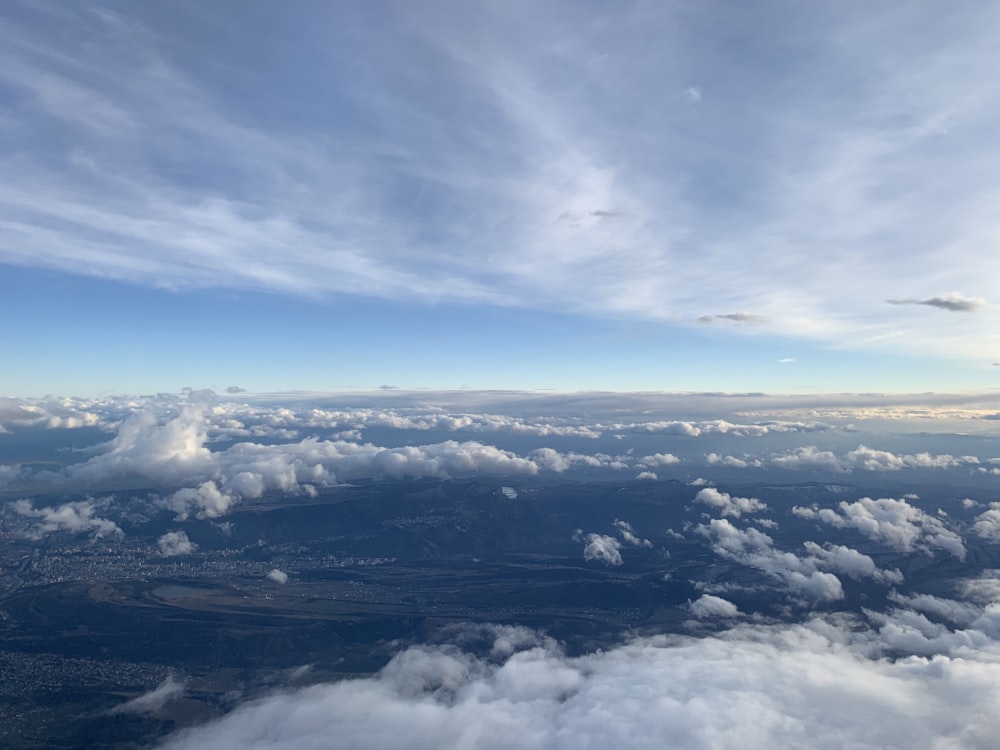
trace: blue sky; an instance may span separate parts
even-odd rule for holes
[[[810,392],[986,390],[1000,383],[1000,323],[995,298],[999,272],[995,127],[1000,108],[998,4],[816,2],[532,3],[77,3],[11,2],[0,13],[0,255],[0,386],[6,394],[142,392],[237,385],[256,391],[403,388],[505,388]]]

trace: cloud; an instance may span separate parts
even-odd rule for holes
[[[813,602],[837,601],[844,597],[842,585],[837,576],[819,569],[820,560],[799,557],[793,553],[781,551],[774,547],[772,538],[753,528],[740,530],[725,519],[712,519],[708,524],[695,527],[696,532],[710,541],[712,550],[719,556],[757,569],[783,584],[796,598]]]
[[[237,386],[229,386],[225,389],[227,394],[234,394],[245,393],[247,389]]]
[[[927,594],[919,594],[904,595],[892,590],[889,595],[889,600],[907,609],[929,614],[961,626],[970,626],[984,614],[983,608],[974,604]]]
[[[95,538],[124,535],[121,529],[115,522],[96,515],[97,511],[101,504],[93,500],[75,501],[56,506],[35,508],[31,500],[22,499],[12,502],[9,507],[16,515],[33,521],[28,532],[29,536],[37,539],[47,534],[61,532],[76,534],[83,533],[93,533]]]
[[[156,714],[170,701],[181,697],[185,690],[185,684],[181,681],[177,680],[173,675],[169,675],[157,688],[112,709],[110,713],[115,714]]]
[[[717,464],[737,468],[760,467],[764,464],[760,460],[748,457],[741,458],[729,455],[722,455],[712,452],[705,455],[705,459],[708,464],[713,465]]]
[[[831,451],[818,449],[814,446],[805,446],[785,454],[774,456],[769,460],[771,464],[780,468],[795,470],[819,470],[835,472],[849,472],[853,470],[874,471],[897,471],[905,469],[950,469],[979,464],[979,459],[974,456],[954,456],[947,454],[934,455],[926,452],[915,454],[899,454],[860,445],[855,449],[839,457]]]
[[[162,486],[182,486],[159,502],[182,517],[189,515],[211,518],[222,516],[243,498],[260,498],[266,491],[309,492],[315,485],[326,486],[367,477],[398,479],[422,477],[447,477],[472,473],[536,475],[540,470],[563,472],[575,466],[615,469],[628,468],[628,462],[605,454],[562,453],[551,449],[537,449],[526,457],[479,442],[450,440],[421,446],[384,447],[344,440],[305,439],[295,443],[273,444],[239,442],[217,452],[209,448],[210,412],[204,406],[186,405],[176,414],[161,421],[153,411],[141,411],[125,418],[106,452],[66,469],[65,477],[79,486],[100,486],[129,479],[152,480]]]
[[[732,496],[713,487],[707,487],[700,490],[695,497],[695,502],[707,505],[720,511],[722,516],[732,516],[737,518],[746,513],[757,513],[768,509],[767,505],[758,499]]]
[[[961,560],[965,559],[966,549],[959,535],[946,527],[943,521],[910,504],[904,499],[883,498],[875,499],[865,497],[851,503],[843,501],[838,504],[837,509],[794,506],[792,512],[799,517],[816,520],[837,528],[854,528],[870,539],[884,543],[896,550],[907,552],[919,550],[931,555],[935,549],[941,549]]]
[[[771,459],[772,465],[782,468],[799,470],[804,469],[816,469],[828,471],[841,472],[846,470],[839,458],[832,451],[820,450],[813,446],[804,446],[784,455],[777,456]]]
[[[689,101],[695,103],[702,101],[702,91],[700,87],[692,86],[687,88],[683,92],[683,96]]]
[[[709,594],[705,594],[689,605],[690,611],[695,617],[700,619],[709,618],[733,618],[738,617],[740,613],[738,607],[734,604],[722,598]]]
[[[903,574],[897,569],[886,570],[878,568],[871,557],[851,548],[841,545],[827,544],[823,546],[811,541],[807,541],[802,544],[818,567],[845,575],[856,580],[869,579],[885,584],[900,584],[903,580]]]
[[[681,462],[681,459],[674,455],[669,453],[658,453],[645,456],[640,459],[640,464],[650,467],[659,467],[677,464]]]
[[[989,504],[989,509],[977,516],[972,527],[972,532],[978,536],[993,542],[1000,542],[1000,503],[995,502]]]
[[[276,568],[269,571],[267,575],[267,578],[279,584],[283,584],[287,583],[289,577],[287,573],[279,569]]]
[[[924,298],[928,276],[967,289],[995,269],[982,201],[992,188],[988,132],[999,100],[995,85],[976,74],[992,61],[992,4],[967,9],[951,20],[950,32],[965,44],[943,51],[938,20],[918,3],[874,20],[858,6],[839,6],[819,20],[791,15],[747,24],[737,9],[710,5],[607,17],[599,42],[571,4],[558,2],[542,10],[472,6],[461,13],[404,9],[391,27],[371,8],[349,16],[337,9],[291,20],[298,87],[249,53],[259,28],[273,26],[276,9],[233,21],[224,48],[240,65],[213,66],[221,42],[212,35],[193,35],[183,10],[135,10],[126,23],[114,13],[73,8],[60,15],[62,57],[52,57],[52,18],[42,12],[6,17],[0,31],[9,54],[1,76],[21,104],[1,124],[20,157],[6,165],[9,185],[0,194],[3,262],[164,288],[237,288],[315,297],[348,294],[395,300],[454,300],[665,321],[696,319],[708,295],[725,310],[756,309],[786,335],[851,345],[889,327],[882,300],[887,278]],[[895,346],[972,356],[996,340],[992,318],[961,338],[942,327],[893,341]],[[821,98],[816,89],[841,75],[845,44],[863,68],[882,71],[877,81]],[[779,27],[784,38],[808,39],[813,55],[759,48],[760,25]],[[741,72],[740,81],[713,82],[711,103],[689,79],[690,70],[710,70],[720,62]],[[756,194],[720,217],[714,184],[724,163],[733,196]],[[266,81],[277,105],[265,114],[238,83],[246,75]],[[414,59],[437,73],[433,97],[402,73]],[[374,78],[363,91],[353,89],[347,72],[356,60],[366,60]],[[301,93],[329,86],[337,106],[323,108]],[[634,41],[646,34],[671,43],[639,52]],[[321,44],[304,32],[317,22],[332,30]],[[581,71],[589,96],[565,77],[566,70]],[[404,182],[420,195],[419,206],[399,195]],[[561,44],[547,45],[545,30],[563,28]],[[225,13],[214,9],[202,23],[213,29]],[[914,32],[885,44],[892,28]],[[593,214],[622,212],[613,222]],[[940,184],[967,186],[946,194]],[[329,150],[331,132],[342,149]],[[582,215],[579,225],[558,218]]]
[[[332,736],[344,747],[379,750],[461,747],[488,750],[555,750],[578,747],[667,748],[815,748],[822,750],[847,747],[917,750],[951,747],[985,750],[994,746],[1000,722],[992,707],[1000,670],[995,647],[989,640],[965,650],[966,659],[940,655],[931,658],[879,659],[865,653],[873,641],[891,643],[891,633],[854,633],[819,620],[805,624],[773,627],[742,625],[709,638],[653,637],[577,657],[567,657],[556,644],[536,638],[497,637],[510,645],[480,657],[451,646],[419,646],[402,652],[374,677],[340,681],[272,695],[245,705],[219,719],[168,738],[165,750],[220,748],[305,750],[327,746]],[[720,606],[703,596],[703,607]]]
[[[101,482],[113,477],[131,476],[150,478],[166,483],[179,483],[188,481],[190,477],[209,471],[213,460],[210,450],[205,446],[207,435],[207,421],[202,407],[187,405],[181,407],[179,414],[161,423],[154,412],[146,410],[136,412],[123,421],[109,447],[108,451],[83,463],[72,466],[67,471],[71,480]]]
[[[770,322],[767,316],[745,312],[724,314],[704,315],[698,318],[698,322],[704,324],[710,324],[719,321],[730,322],[739,324],[744,323],[756,324]]]
[[[621,553],[621,543],[613,537],[594,533],[584,534],[578,529],[574,534],[574,540],[584,542],[584,559],[600,561],[609,566],[619,566],[623,564],[623,559]]]
[[[167,557],[187,555],[191,554],[197,550],[198,545],[190,541],[186,533],[182,530],[164,533],[157,541],[161,556]]]
[[[986,301],[978,297],[970,297],[957,293],[950,294],[923,299],[887,299],[886,302],[893,305],[920,305],[933,307],[951,312],[969,312],[978,310],[986,305]]]
[[[640,538],[635,532],[632,526],[628,522],[615,518],[614,525],[625,543],[633,546],[651,548],[653,544],[648,539]]]

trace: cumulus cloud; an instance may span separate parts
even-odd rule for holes
[[[695,502],[707,505],[720,511],[722,516],[740,517],[743,513],[757,513],[768,509],[767,505],[758,499],[732,496],[713,487],[707,487],[700,490],[695,497]]]
[[[649,471],[640,471],[636,476],[636,480],[657,480],[658,478],[657,474],[653,472]]]
[[[750,467],[759,468],[764,464],[758,459],[747,457],[741,458],[729,455],[721,455],[714,452],[706,454],[705,458],[707,463],[711,465],[720,465],[743,469]]]
[[[182,696],[185,690],[185,684],[170,675],[155,689],[112,709],[111,714],[154,714],[160,711],[166,703]]]
[[[33,521],[27,534],[35,539],[54,532],[81,533],[93,533],[95,537],[114,536],[124,535],[121,529],[115,522],[96,515],[99,508],[97,501],[89,500],[70,502],[56,506],[35,508],[31,500],[22,499],[11,503],[10,508],[16,515]]]
[[[669,453],[658,453],[645,456],[640,459],[640,464],[650,467],[657,467],[673,465],[681,462],[681,459],[674,455]]]
[[[952,293],[924,299],[909,298],[903,299],[887,299],[886,303],[894,305],[919,305],[933,307],[951,312],[968,312],[978,310],[986,305],[986,300],[978,297],[971,297],[958,293]]]
[[[629,461],[623,457],[613,456],[604,453],[588,454],[582,454],[574,452],[560,452],[550,448],[541,448],[531,452],[528,457],[537,467],[561,473],[575,467],[581,466],[593,468],[603,468],[619,470],[629,468]]]
[[[973,533],[992,542],[1000,541],[1000,503],[994,502],[989,504],[989,509],[977,516],[973,524],[972,529]]]
[[[946,527],[943,521],[910,504],[904,499],[883,498],[875,499],[865,497],[853,503],[842,501],[836,509],[794,506],[792,512],[802,518],[813,519],[837,528],[854,528],[870,539],[884,543],[897,550],[905,552],[920,550],[929,554],[935,549],[941,549],[960,559],[965,560],[966,549],[960,536]]]
[[[627,522],[619,519],[615,519],[614,525],[624,542],[633,546],[651,548],[653,543],[647,539],[642,538],[637,535],[631,525]]]
[[[836,472],[846,471],[839,458],[832,451],[820,450],[813,446],[804,446],[790,453],[772,458],[770,463],[780,468],[801,470],[817,469]]]
[[[888,599],[906,609],[929,614],[961,626],[970,626],[984,614],[984,608],[972,603],[926,594],[916,594],[904,595],[892,590],[889,595]]]
[[[723,598],[709,594],[705,594],[689,605],[689,609],[694,616],[700,619],[709,618],[733,618],[738,617],[740,613],[738,607],[734,604]]]
[[[845,575],[856,580],[871,579],[884,584],[898,584],[903,582],[903,574],[897,569],[879,569],[871,557],[851,548],[841,545],[827,544],[823,546],[811,541],[805,541],[803,546],[818,567]]]
[[[191,542],[183,530],[167,532],[158,539],[158,547],[162,556],[167,557],[178,556],[191,554],[197,550],[197,544]]]
[[[831,451],[818,449],[814,446],[804,446],[785,454],[773,456],[770,461],[773,466],[793,470],[819,470],[842,473],[854,470],[891,472],[906,469],[951,469],[963,466],[975,466],[981,462],[974,456],[953,456],[949,454],[932,454],[925,452],[914,454],[896,454],[889,451],[874,449],[864,445],[859,446],[840,457]]]
[[[542,470],[561,472],[575,466],[615,469],[628,468],[624,459],[599,453],[591,455],[540,448],[526,457],[481,442],[448,440],[435,444],[389,448],[346,440],[324,440],[309,438],[293,443],[269,444],[242,441],[216,452],[208,447],[209,418],[205,407],[187,405],[175,415],[161,422],[152,411],[139,412],[126,419],[104,453],[67,469],[67,477],[76,482],[98,484],[130,477],[181,487],[160,502],[181,517],[192,515],[208,518],[220,517],[243,498],[258,498],[270,490],[289,493],[310,492],[314,486],[328,486],[365,477],[398,479],[424,477],[448,477],[472,473],[533,475]]]
[[[239,498],[234,492],[220,490],[215,481],[210,480],[203,483],[196,488],[185,488],[175,492],[161,502],[163,506],[175,512],[179,519],[186,519],[190,514],[194,514],[201,518],[216,518],[225,514]],[[250,497],[258,497],[262,494],[263,478],[256,485],[261,488],[261,492],[256,492],[245,496]]]
[[[708,524],[695,527],[696,533],[708,539],[714,552],[721,557],[755,568],[781,583],[796,597],[812,602],[835,601],[844,597],[841,581],[833,573],[823,572],[819,569],[821,561],[813,558],[804,558],[775,548],[771,537],[753,528],[742,530],[734,526],[727,519],[712,519]]]
[[[709,420],[655,420],[623,423],[617,422],[595,424],[595,429],[619,432],[650,433],[691,437],[719,434],[743,437],[759,437],[774,433],[805,432],[816,432],[829,430],[830,426],[824,423],[815,421],[808,422],[767,419],[752,423],[733,422],[725,419],[713,419]],[[676,463],[670,454],[654,454],[650,459],[650,464],[655,465],[658,461],[657,456],[662,456],[663,464]]]
[[[98,482],[118,477],[144,477],[167,483],[181,483],[189,480],[191,476],[209,471],[212,463],[211,451],[206,447],[207,425],[203,409],[195,406],[184,406],[177,415],[161,423],[154,411],[139,411],[124,420],[106,452],[87,461],[68,468],[68,474],[72,480]]]
[[[621,542],[611,536],[592,533],[584,534],[579,528],[574,534],[574,540],[584,542],[584,559],[600,561],[609,566],[619,566],[623,564],[623,559],[621,553]]]
[[[894,660],[871,658],[847,631],[819,620],[802,625],[769,627],[742,625],[710,638],[652,637],[584,656],[568,657],[554,644],[528,638],[507,640],[509,646],[481,658],[453,647],[413,647],[397,655],[377,676],[309,687],[260,699],[204,726],[174,735],[165,744],[166,750],[192,750],[196,748],[314,750],[329,745],[331,736],[343,747],[420,750],[459,747],[487,750],[556,750],[581,747],[664,748],[753,748],[838,750],[845,747],[920,750],[948,747],[991,749],[1000,730],[994,695],[1000,673],[995,646],[980,645],[981,659],[938,657]],[[702,596],[703,609],[729,609]],[[874,632],[864,638],[887,638]]]
[[[277,583],[282,584],[287,583],[289,577],[287,573],[279,569],[276,568],[269,571],[267,575],[267,578]]]

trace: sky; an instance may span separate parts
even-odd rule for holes
[[[997,3],[863,2],[493,2],[473,3],[19,2],[0,9],[0,224],[0,392],[12,397],[138,393],[238,386],[254,392],[371,390],[379,388],[823,392],[983,392],[1000,385],[1000,339],[996,127],[1000,98]]]

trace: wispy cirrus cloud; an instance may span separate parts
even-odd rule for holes
[[[907,4],[873,15],[851,6],[826,7],[817,19],[767,3],[751,18],[734,8],[645,6],[580,15],[572,5],[396,8],[393,16],[366,9],[321,8],[293,19],[267,49],[283,66],[261,65],[255,15],[177,6],[157,10],[113,3],[23,6],[0,22],[5,111],[0,134],[17,147],[0,157],[7,180],[0,189],[0,261],[169,288],[238,288],[310,296],[357,294],[383,299],[450,300],[665,321],[674,324],[768,322],[768,331],[845,346],[885,345],[973,357],[998,341],[996,314],[972,297],[935,296],[928,283],[975,291],[996,271],[995,226],[988,218],[999,165],[982,143],[1000,107],[1000,84],[980,74],[996,61],[992,5],[968,6],[942,22],[930,9]],[[915,294],[898,302],[980,312],[959,335],[941,321],[924,324],[918,337],[902,335],[883,302],[888,281]],[[805,45],[761,46],[761,23]],[[703,316],[708,293],[714,309],[755,311]],[[757,326],[732,325],[733,333],[754,334]],[[635,44],[651,34],[665,44]],[[650,98],[650,89],[682,93]]]

